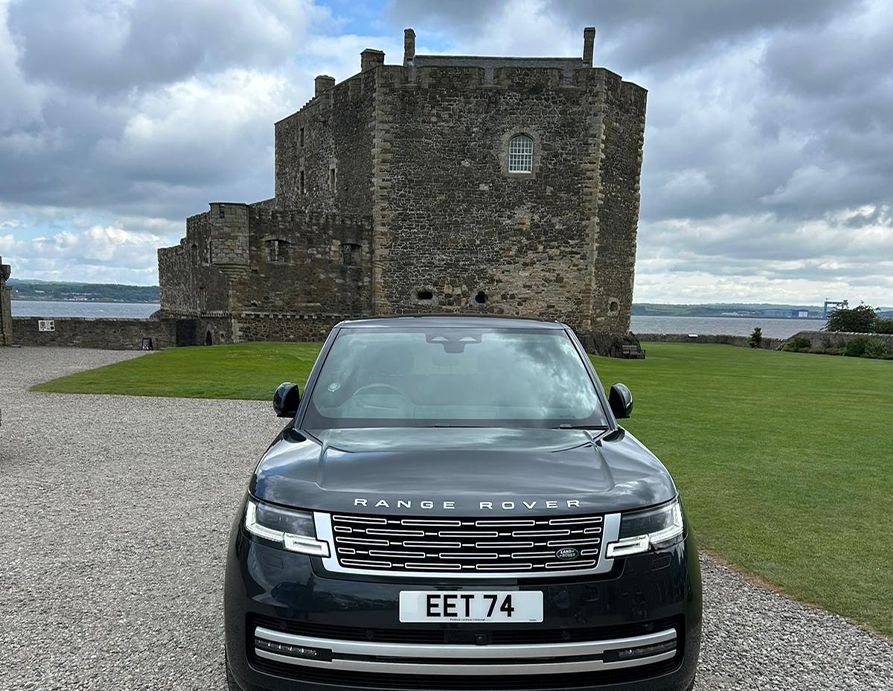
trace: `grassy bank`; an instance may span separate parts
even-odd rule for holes
[[[825,607],[893,637],[889,566],[893,561],[893,464],[889,458],[893,411],[893,362],[821,357],[711,345],[685,344],[647,344],[648,358],[643,361],[593,359],[605,385],[622,380],[632,388],[637,406],[627,427],[660,456],[676,477],[701,545],[789,594]],[[254,344],[170,350],[56,380],[35,388],[42,391],[268,399],[276,385],[285,379],[303,383],[319,347],[313,344]]]

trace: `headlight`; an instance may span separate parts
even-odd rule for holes
[[[284,509],[260,502],[248,500],[245,518],[245,529],[251,534],[280,544],[287,550],[315,556],[328,557],[330,553],[328,542],[317,540],[313,516],[309,513]]]
[[[682,536],[684,529],[681,505],[678,499],[656,509],[646,511],[623,513],[618,541],[608,544],[606,557],[611,558],[627,556],[646,552],[652,549],[658,549],[672,544]]]

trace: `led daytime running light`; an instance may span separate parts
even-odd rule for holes
[[[278,543],[287,550],[313,556],[330,557],[330,549],[328,542],[317,540],[314,536],[297,535],[280,531],[264,526],[257,521],[257,506],[256,502],[249,500],[246,507],[245,528],[249,533],[267,540]]]
[[[669,525],[659,530],[651,533],[635,536],[622,538],[615,542],[608,544],[606,554],[607,558],[616,558],[645,553],[652,549],[657,549],[681,536],[684,530],[681,506],[678,499],[666,510],[670,520]]]

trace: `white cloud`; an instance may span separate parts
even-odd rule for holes
[[[119,136],[102,138],[95,146],[95,161],[98,166],[121,170],[133,181],[156,181],[173,184],[200,181],[204,184],[244,178],[247,171],[263,171],[272,186],[272,137],[271,116],[290,96],[291,84],[281,75],[235,69],[201,78],[196,77],[170,85],[143,95],[137,100]]]
[[[0,250],[6,263],[12,264],[15,276],[49,280],[111,282],[150,284],[158,281],[154,265],[157,248],[169,240],[159,235],[129,231],[119,227],[97,225],[80,232],[63,231],[50,236],[21,240],[9,235],[0,235]]]

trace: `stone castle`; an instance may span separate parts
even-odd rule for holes
[[[331,76],[317,76],[314,96],[303,108],[275,124],[275,198],[253,204],[214,202],[208,211],[187,219],[186,235],[179,245],[158,250],[162,308],[156,316],[179,319],[178,344],[321,338],[336,321],[351,316],[438,312],[486,313],[535,316],[565,321],[590,345],[603,335],[617,340],[628,332],[631,310],[646,99],[646,90],[605,69],[593,67],[595,29],[585,29],[582,58],[519,58],[416,55],[414,31],[405,30],[403,65],[386,64],[382,51],[363,50],[360,72],[338,84]]]

